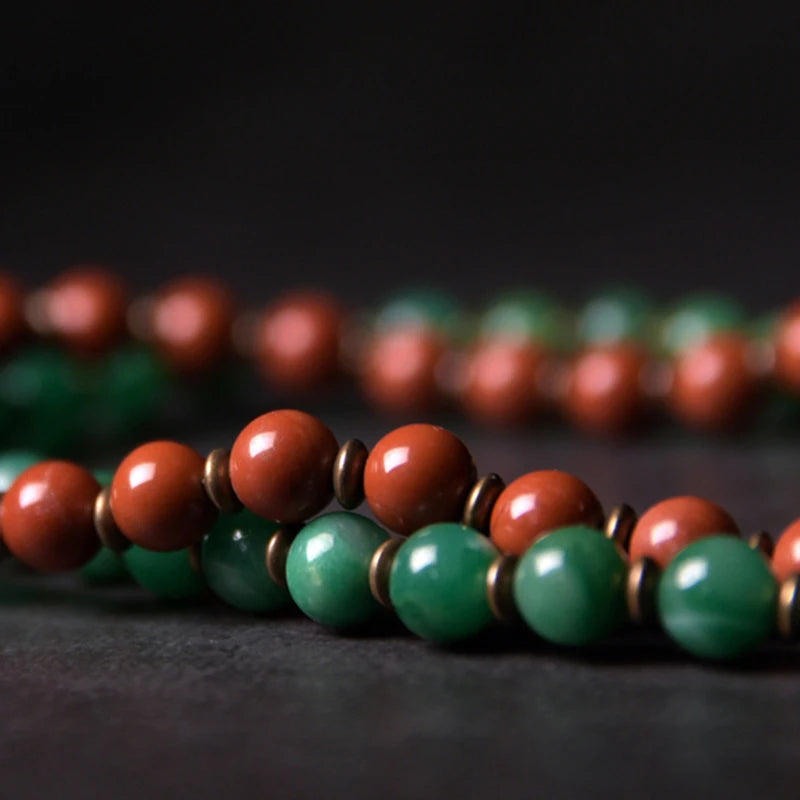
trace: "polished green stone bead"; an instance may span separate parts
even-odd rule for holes
[[[590,344],[602,344],[629,341],[646,343],[652,334],[653,316],[653,306],[645,293],[629,288],[621,288],[599,294],[588,301],[579,316],[577,323],[579,337],[584,342]]]
[[[625,564],[615,544],[594,528],[575,526],[557,530],[537,540],[522,556],[515,572],[513,592],[519,612],[530,628],[548,641],[565,645],[582,645],[591,643],[610,635],[623,624],[626,614],[624,594],[626,571]]]
[[[696,656],[712,659],[730,659],[750,651],[771,633],[774,624],[778,591],[776,582],[763,555],[738,538],[727,535],[719,535],[697,541],[682,550],[670,563],[660,578],[657,595],[659,615],[664,628],[679,645]]]
[[[487,597],[486,579],[489,567],[499,553],[490,540],[475,530],[455,523],[436,523],[420,529],[399,547],[390,575],[390,599],[399,618],[412,632],[424,638],[442,642],[462,640],[478,634],[491,622],[492,616]]]
[[[278,528],[278,524],[258,517],[247,510],[234,514],[222,514],[204,540],[202,547],[202,567],[208,585],[215,594],[227,603],[242,610],[257,613],[271,612],[287,604],[289,597],[287,590],[274,582],[267,571],[265,553],[270,538]]]
[[[130,578],[124,558],[121,554],[116,553],[105,547],[101,547],[95,556],[81,568],[80,573],[82,579],[86,582],[91,584],[102,585],[120,583]]]
[[[519,290],[500,297],[486,309],[479,322],[479,336],[486,338],[506,336],[538,343],[557,349],[562,349],[570,345],[567,319],[564,310],[549,296],[539,292],[528,290]]]
[[[169,552],[151,552],[133,544],[123,555],[126,567],[137,583],[157,596],[166,599],[183,599],[197,596],[205,593],[206,585],[203,575],[195,570],[188,549]]]
[[[711,294],[703,294],[689,297],[676,306],[662,321],[661,332],[661,346],[668,353],[679,353],[688,346],[716,333],[727,331],[735,331],[743,329],[746,323],[746,319],[743,309],[731,299],[723,295]]]
[[[44,459],[42,455],[31,451],[19,450],[17,451],[7,451],[0,454],[0,493],[5,493],[21,472]]]
[[[322,624],[337,628],[349,628],[366,623],[381,613],[382,608],[372,596],[369,586],[369,565],[374,552],[389,537],[385,531],[366,517],[351,512],[335,512],[320,516],[304,526],[291,545],[286,562],[286,579],[292,599],[307,616]]]
[[[406,325],[424,325],[434,328],[449,337],[462,338],[465,321],[463,311],[452,295],[432,288],[421,288],[403,292],[392,299],[377,313],[373,324],[378,331]]]

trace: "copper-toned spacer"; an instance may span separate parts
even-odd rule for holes
[[[499,496],[505,488],[505,483],[501,477],[495,473],[490,473],[479,480],[472,488],[465,503],[462,519],[464,525],[486,534],[489,532],[489,524],[493,508]]]
[[[349,439],[338,451],[333,467],[333,488],[337,500],[344,509],[354,509],[364,501],[364,471],[369,452],[365,444],[357,439]]]
[[[381,544],[372,556],[369,569],[369,584],[372,595],[381,605],[390,610],[393,608],[390,597],[389,588],[389,578],[396,554],[405,540],[398,537],[391,537]]]
[[[284,524],[274,532],[268,541],[265,552],[266,567],[269,575],[275,583],[283,588],[287,588],[286,575],[286,563],[289,550],[301,526],[296,524]]]
[[[608,516],[605,527],[605,535],[619,546],[623,551],[627,553],[629,549],[630,540],[638,519],[637,515],[633,508],[627,504],[623,503],[615,507]]]
[[[129,548],[132,543],[122,532],[117,525],[112,514],[110,499],[111,487],[106,485],[98,494],[95,501],[93,515],[94,526],[101,543],[110,550],[117,553],[123,552]]]
[[[513,582],[515,570],[519,559],[516,555],[501,554],[491,564],[487,573],[486,582],[488,603],[495,618],[504,623],[512,624],[519,621],[520,617],[513,594]]]
[[[216,507],[223,512],[233,513],[243,509],[242,505],[235,493],[232,486],[229,473],[229,464],[230,450],[223,448],[216,448],[207,456],[204,467],[203,483],[207,494]]]
[[[752,549],[760,551],[767,559],[771,559],[773,554],[775,545],[770,535],[764,531],[757,531],[750,536],[748,540],[748,544]]]
[[[800,632],[800,575],[793,575],[780,583],[777,607],[776,626],[781,637],[788,640],[796,640]]]
[[[632,621],[640,625],[650,625],[656,622],[656,606],[655,595],[660,569],[655,561],[647,557],[635,560],[629,567],[626,583],[626,602],[629,615]]]

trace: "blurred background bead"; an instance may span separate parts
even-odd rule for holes
[[[800,299],[791,304],[780,316],[776,324],[773,337],[775,356],[774,374],[783,387],[795,393],[800,395]]]
[[[0,272],[0,354],[4,355],[19,341],[26,329],[24,310],[24,294],[22,289],[12,277]]]
[[[693,542],[711,535],[726,533],[739,535],[739,527],[724,509],[708,500],[693,496],[678,496],[661,501],[652,506],[639,518],[630,540],[629,550],[631,561],[646,557],[652,559],[663,569],[678,552]]]
[[[478,323],[478,336],[482,339],[493,339],[500,338],[537,344],[548,350],[561,350],[570,344],[570,337],[565,313],[554,299],[543,293],[530,290],[521,289],[504,293],[486,309]]]
[[[372,449],[366,463],[364,485],[366,499],[375,516],[392,531],[406,536],[433,522],[460,520],[466,498],[475,480],[475,467],[470,454],[463,442],[443,427],[425,424],[412,424],[395,429],[382,438]]]
[[[604,522],[603,510],[598,499],[587,485],[572,475],[558,470],[542,470],[525,474],[510,483],[500,495],[495,504],[490,520],[490,537],[502,552],[520,555],[539,537],[558,528],[577,525],[599,528]]]
[[[772,557],[772,565],[773,571],[779,581],[783,581],[794,575],[800,575],[800,518],[786,527],[778,538]]]
[[[600,345],[624,342],[647,343],[653,334],[654,308],[646,293],[627,287],[621,287],[595,295],[584,306],[577,319],[577,329],[579,340],[591,345]]]
[[[460,306],[452,294],[432,288],[417,288],[400,293],[388,301],[377,313],[373,321],[373,327],[378,334],[401,328],[424,328],[438,332],[444,339],[460,340],[465,332],[465,316]]]
[[[125,565],[129,573],[138,584],[159,598],[170,600],[181,600],[202,596],[206,591],[206,583],[203,575],[196,567],[190,549],[183,549],[170,552],[156,552],[134,545],[123,554]]]
[[[691,345],[696,344],[714,333],[741,331],[746,322],[744,311],[738,303],[724,295],[709,293],[689,296],[678,303],[665,317],[662,322],[660,337],[661,346],[666,353],[679,353]]]

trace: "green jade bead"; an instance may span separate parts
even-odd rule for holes
[[[374,325],[377,330],[384,330],[411,325],[431,327],[448,337],[459,340],[463,337],[465,324],[464,313],[452,295],[432,288],[421,288],[410,290],[394,297],[378,312],[374,320]]]
[[[167,552],[155,552],[133,545],[123,555],[126,567],[131,575],[141,586],[160,598],[178,600],[196,597],[203,594],[206,589],[206,583],[202,574],[197,571],[192,564],[189,549]]]
[[[286,562],[286,579],[291,597],[303,613],[317,622],[335,628],[344,629],[366,624],[384,611],[372,595],[369,586],[369,565],[374,552],[389,537],[385,531],[366,517],[351,512],[335,512],[320,516],[303,527],[291,545]]]
[[[5,493],[20,474],[29,467],[45,459],[42,455],[32,451],[18,450],[13,451],[6,451],[0,454],[0,493]]]
[[[436,523],[420,529],[402,544],[397,553],[390,575],[389,591],[392,604],[402,623],[419,637],[444,643],[466,639],[479,633],[491,623],[493,616],[488,602],[486,582],[488,569],[499,553],[487,537],[472,529],[455,523]]]
[[[709,659],[731,659],[746,653],[754,648],[771,633],[775,621],[778,586],[763,555],[743,541],[728,535],[719,535],[697,541],[682,550],[670,563],[660,578],[657,594],[659,615],[664,629],[681,647],[696,656]]]
[[[230,605],[245,611],[256,613],[268,613],[285,606],[290,599],[286,589],[276,584],[269,575],[266,565],[266,549],[270,538],[279,527],[277,523],[260,518],[245,509],[236,514],[222,514],[212,529],[205,537],[202,546],[202,568],[208,585],[214,594]]]
[[[651,327],[653,323],[653,307],[646,294],[630,288],[620,288],[599,294],[588,301],[579,316],[577,323],[579,337],[583,342],[594,345],[614,343],[624,341],[647,343],[652,334]]]
[[[546,640],[563,645],[586,645],[610,635],[624,623],[626,617],[625,592],[626,566],[615,544],[595,529],[581,526],[574,526],[557,530],[537,540],[522,556],[515,572],[513,592],[519,612],[530,628]]]
[[[479,336],[485,338],[508,337],[541,344],[562,351],[570,346],[570,337],[567,329],[566,316],[563,310],[552,298],[545,294],[529,290],[518,290],[501,296],[490,305],[483,314],[479,323]]]
[[[690,345],[698,342],[716,333],[741,330],[745,327],[746,321],[744,312],[738,304],[724,295],[710,294],[699,294],[687,298],[680,303],[664,318],[661,328],[661,345],[666,353],[673,354],[683,351]]]

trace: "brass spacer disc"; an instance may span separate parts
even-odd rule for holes
[[[230,480],[229,465],[230,450],[223,448],[216,448],[210,452],[205,461],[204,468],[203,483],[206,493],[217,508],[223,512],[234,513],[242,509],[242,505],[235,493]]]
[[[117,525],[112,514],[110,498],[111,492],[111,487],[107,486],[100,491],[95,500],[93,512],[93,519],[95,530],[102,544],[110,550],[116,553],[121,553],[128,549],[132,543],[122,532]]]
[[[800,632],[800,575],[793,575],[780,584],[777,607],[776,626],[781,637],[788,640],[796,640]]]
[[[489,605],[495,618],[504,623],[512,624],[520,621],[520,615],[513,594],[513,582],[515,572],[519,559],[516,555],[501,554],[493,561],[488,570],[486,578],[487,596]]]
[[[626,582],[626,602],[629,615],[632,621],[643,626],[654,624],[657,620],[656,605],[656,588],[661,571],[656,562],[649,558],[645,557],[635,560],[629,567]]]
[[[769,534],[765,531],[757,531],[750,536],[748,540],[748,544],[752,549],[760,551],[767,559],[771,559],[774,551],[774,543]]]
[[[485,534],[489,534],[489,525],[493,508],[499,496],[505,488],[505,483],[501,477],[495,473],[489,473],[476,482],[470,492],[465,503],[462,519],[463,524]]]
[[[344,509],[353,509],[360,505],[364,499],[363,479],[365,467],[369,452],[365,444],[357,439],[350,439],[339,449],[333,465],[333,486],[336,499]]]
[[[292,543],[300,529],[300,525],[288,523],[283,525],[275,531],[268,541],[265,550],[265,560],[268,573],[274,582],[283,588],[287,588],[286,575],[286,560]]]
[[[381,605],[390,610],[393,608],[390,597],[389,586],[390,574],[397,552],[406,539],[398,537],[393,537],[388,539],[380,545],[372,556],[369,569],[369,584],[372,595]]]
[[[611,512],[605,524],[605,536],[615,542],[626,554],[628,551],[631,537],[638,520],[637,514],[632,507],[627,504],[623,503],[614,508]]]

